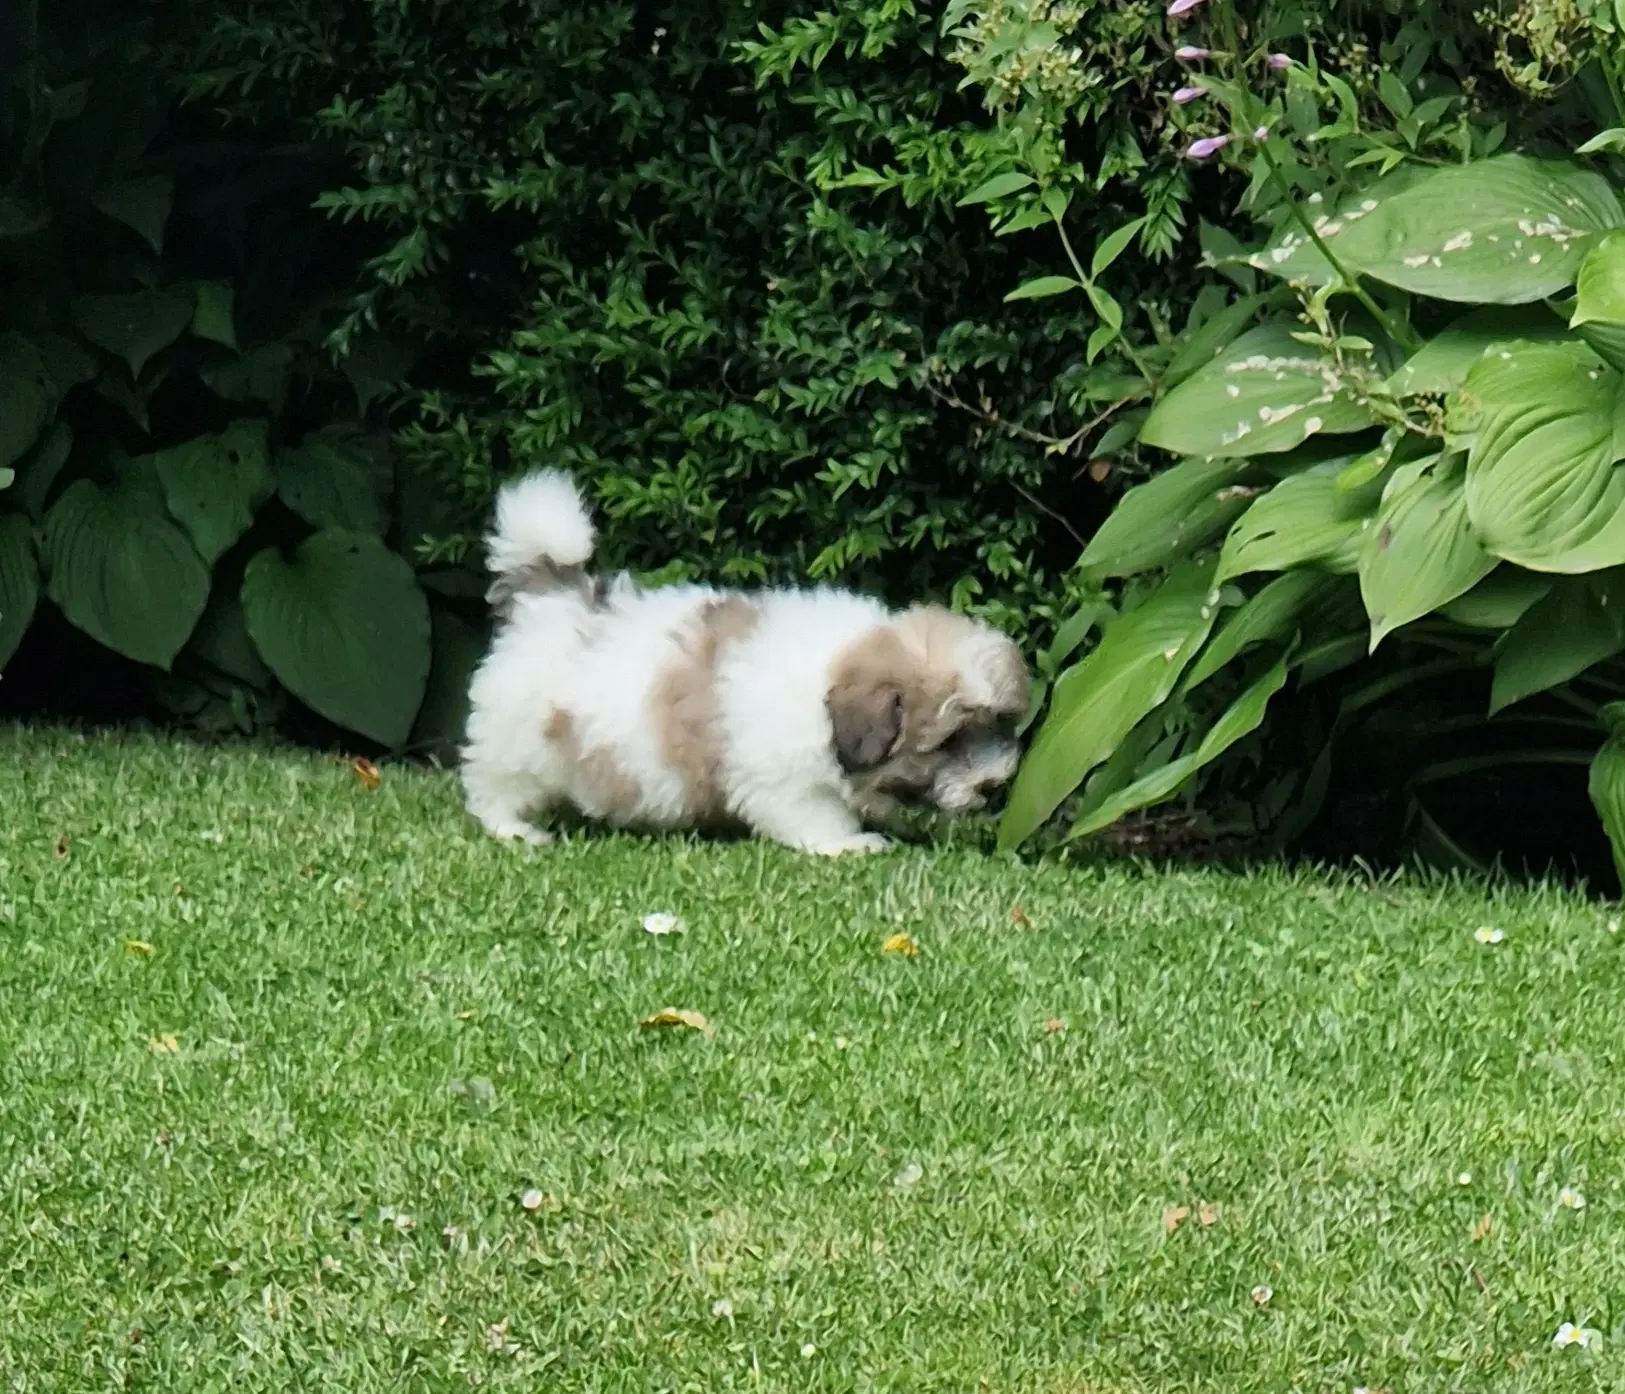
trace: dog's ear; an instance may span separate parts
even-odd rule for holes
[[[842,770],[849,773],[875,768],[894,752],[902,735],[903,703],[901,689],[891,684],[866,685],[856,687],[836,686],[829,692],[826,702],[833,729],[835,753]]]

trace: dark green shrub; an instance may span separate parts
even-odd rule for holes
[[[461,491],[466,515],[429,555],[460,556],[498,477],[550,463],[588,479],[607,513],[606,561],[662,574],[750,582],[813,578],[976,605],[1024,635],[1049,629],[1073,562],[1109,497],[1096,451],[1129,391],[1115,353],[1088,345],[1097,316],[1085,306],[1041,315],[1004,299],[1049,245],[1043,233],[994,233],[980,208],[959,203],[1011,160],[1009,139],[960,85],[934,18],[892,0],[815,7],[730,0],[595,9],[545,0],[483,0],[415,19],[390,4],[314,7],[262,0],[221,21],[191,80],[194,94],[256,118],[263,93],[276,91],[352,152],[353,182],[323,200],[340,217],[371,221],[391,239],[360,283],[349,330],[372,324],[402,341],[436,344],[400,421],[399,446],[428,477]],[[1176,162],[1137,153],[1135,130],[1161,121],[1143,105],[1161,19],[1142,12],[1101,23],[1099,60],[1117,70],[1068,223],[1085,246],[1156,201],[1124,272],[1159,323],[1194,295],[1196,252],[1172,261],[1186,181]]]
[[[406,742],[420,708],[431,658],[427,600],[393,543],[393,471],[386,437],[364,429],[359,412],[381,387],[359,356],[337,369],[322,342],[339,318],[360,250],[309,205],[343,166],[335,150],[306,142],[224,140],[207,120],[176,115],[160,51],[168,36],[154,18],[109,5],[21,12],[0,131],[0,485],[0,667],[15,659],[8,693],[52,661],[62,633],[39,613],[47,604],[84,636],[127,661],[125,713],[154,698],[164,710],[206,728],[254,731],[283,716],[289,692],[327,719],[386,746]],[[36,617],[46,626],[34,651],[22,646]]]

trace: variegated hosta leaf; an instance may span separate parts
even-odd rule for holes
[[[1276,453],[1292,449],[1311,436],[1361,431],[1376,419],[1331,358],[1294,338],[1294,322],[1278,322],[1260,326],[1239,337],[1226,351],[1167,393],[1152,411],[1141,429],[1140,439],[1148,444],[1189,456],[1236,457]]]

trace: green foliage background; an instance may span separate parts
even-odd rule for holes
[[[1396,637],[1372,669],[1353,650],[1346,532],[1413,461],[1400,448],[1337,493],[1324,452],[1283,419],[1242,447],[1210,439],[1227,351],[1300,355],[1302,334],[1373,358],[1322,424],[1365,450],[1408,409],[1369,389],[1448,322],[1427,285],[1368,293],[1358,276],[1304,307],[1298,251],[1262,266],[1304,209],[1516,150],[1566,156],[1611,107],[1608,7],[1525,2],[1476,11],[1348,0],[1165,7],[1009,0],[565,4],[560,0],[471,0],[418,11],[384,0],[258,0],[228,9],[156,1],[59,15],[21,6],[0,119],[0,393],[0,662],[26,681],[99,652],[157,708],[207,729],[359,736],[384,747],[448,751],[486,624],[476,541],[499,481],[542,465],[567,467],[589,485],[605,520],[602,562],[661,579],[840,582],[901,598],[939,597],[987,615],[1030,645],[1053,703],[1023,777],[1013,838],[1065,803],[1081,832],[1175,795],[1246,791],[1250,827],[1301,827],[1348,699],[1341,672],[1382,675],[1418,634],[1403,604],[1378,618]],[[1234,633],[1221,612],[1263,603],[1286,651]],[[1105,720],[1084,679],[1122,661],[1130,696]],[[1243,144],[1211,164],[1185,158],[1192,141],[1240,131]],[[1222,80],[1181,46],[1202,38],[1249,77]],[[1292,710],[1292,739],[1264,751],[1265,710]],[[1281,123],[1257,154],[1240,155],[1258,120]],[[1171,670],[1141,660],[1153,642],[1184,656]],[[1279,535],[1305,529],[1326,543],[1281,551]]]

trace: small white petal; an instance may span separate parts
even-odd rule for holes
[[[719,1318],[731,1319],[734,1314],[733,1307],[730,1300],[723,1298],[713,1303],[711,1311],[713,1316]]]
[[[809,1342],[804,1344],[800,1347],[800,1356],[804,1359],[810,1359],[816,1354],[817,1348],[813,1343]]]
[[[653,912],[643,916],[642,928],[651,935],[662,936],[680,932],[684,929],[681,921],[673,914],[666,912]]]
[[[1465,1187],[1471,1185],[1473,1178],[1471,1172],[1464,1170],[1458,1174],[1456,1179],[1458,1184]]]

